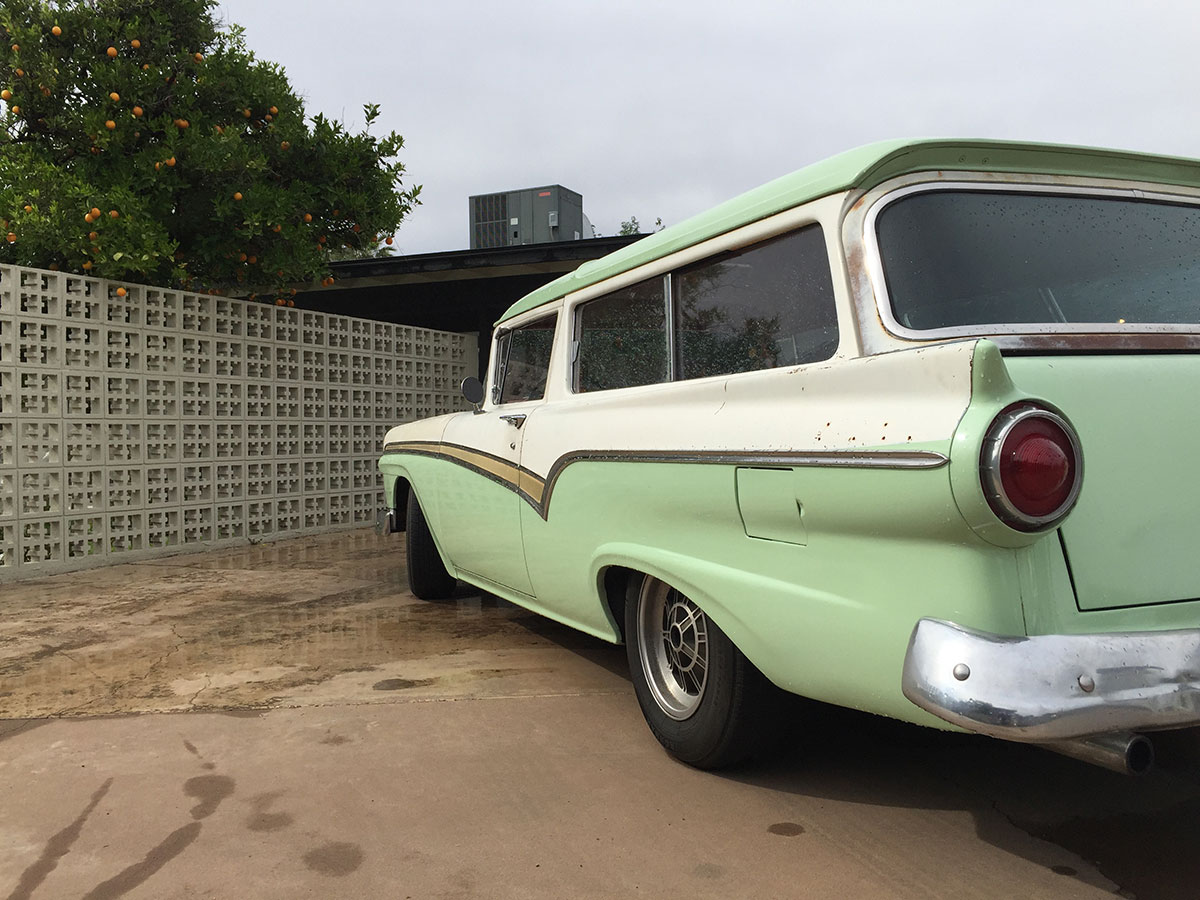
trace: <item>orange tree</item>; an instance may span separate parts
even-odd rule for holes
[[[204,289],[283,294],[286,284],[326,278],[331,254],[373,254],[418,202],[420,187],[403,185],[404,166],[396,160],[404,140],[396,133],[378,139],[367,131],[379,114],[376,104],[364,107],[366,127],[358,134],[320,115],[308,119],[281,66],[254,58],[239,27],[222,28],[214,21],[212,0],[5,0],[0,9],[0,101],[0,263],[12,263]]]

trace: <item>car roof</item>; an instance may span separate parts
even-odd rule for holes
[[[518,300],[498,319],[497,324],[610,277],[750,223],[825,196],[847,190],[865,191],[893,177],[920,171],[952,170],[1028,174],[1056,174],[1085,177],[1126,179],[1200,187],[1200,160],[1126,151],[1062,145],[983,140],[928,139],[883,141],[852,149],[776,179],[691,218],[650,235],[604,257],[586,263]]]

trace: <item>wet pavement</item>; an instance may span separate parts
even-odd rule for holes
[[[470,589],[443,603],[418,602],[406,589],[401,538],[357,530],[0,585],[0,898],[346,897],[477,898],[572,897],[1091,898],[1117,895],[1153,900],[1196,897],[1200,860],[1191,847],[1200,826],[1200,746],[1192,733],[1159,740],[1164,766],[1146,779],[1128,779],[1032,748],[913,727],[797,701],[781,711],[799,724],[777,757],[727,773],[707,775],[677,764],[662,752],[642,722],[619,649]]]
[[[625,665],[622,651],[464,585],[455,600],[435,604],[418,601],[407,590],[401,538],[383,539],[366,530],[177,557],[0,586],[4,614],[0,624],[0,718],[17,718],[307,706],[341,702],[387,702],[386,692],[404,691],[407,699],[469,695],[510,696],[555,690],[551,670],[535,651],[574,652],[597,658],[609,667]],[[576,683],[571,692],[598,686]]]

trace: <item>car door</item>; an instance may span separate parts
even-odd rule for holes
[[[532,597],[533,593],[522,543],[520,508],[526,486],[520,463],[526,424],[543,404],[557,315],[552,314],[497,333],[493,351],[490,395],[477,413],[463,413],[450,420],[443,435],[442,452],[455,458],[461,472],[440,484],[440,499],[448,526],[440,540],[457,569]]]

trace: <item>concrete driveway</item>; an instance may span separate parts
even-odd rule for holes
[[[802,727],[778,758],[723,775],[698,773],[667,758],[643,725],[621,651],[469,589],[449,603],[424,604],[407,593],[401,540],[358,530],[0,586],[0,898],[384,897],[388,898],[735,897],[877,898],[1082,897],[1194,898],[1200,881],[1200,857],[1191,849],[1200,821],[1196,743],[1190,733],[1161,743],[1162,770],[1133,781],[1034,749],[920,729],[846,712],[795,704]]]

